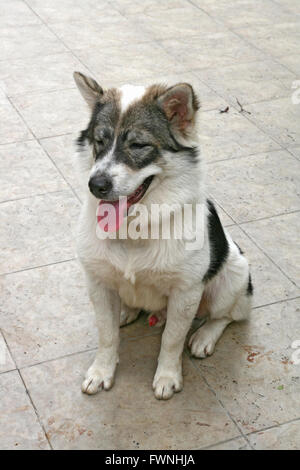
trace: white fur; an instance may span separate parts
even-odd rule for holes
[[[96,209],[98,202],[92,195],[88,193],[81,212],[78,235],[78,256],[85,270],[90,297],[94,305],[99,332],[99,348],[94,362],[88,371],[82,386],[83,391],[90,394],[96,393],[101,388],[108,389],[112,386],[118,358],[119,326],[133,321],[141,308],[159,313],[167,308],[167,319],[162,341],[157,368],[153,383],[154,395],[159,399],[167,399],[183,387],[181,358],[185,339],[194,318],[197,314],[203,293],[207,300],[205,313],[210,315],[210,321],[190,338],[191,352],[198,357],[204,357],[212,353],[215,345],[227,324],[234,320],[246,319],[250,309],[250,299],[245,294],[248,281],[249,270],[247,261],[226,233],[230,248],[229,257],[220,272],[205,286],[201,281],[208,268],[210,260],[210,249],[208,237],[207,216],[204,224],[204,242],[202,248],[197,251],[187,251],[183,240],[148,239],[144,240],[99,240],[96,235]],[[203,164],[191,165],[181,156],[165,153],[164,155],[163,172],[161,166],[155,164],[140,171],[134,172],[124,166],[114,165],[109,169],[124,192],[130,193],[150,174],[157,175],[143,199],[144,205],[178,202],[182,210],[184,203],[198,204],[205,203]],[[123,111],[134,100],[141,96],[143,87],[134,88],[122,87],[122,107]],[[196,131],[193,131],[189,141],[196,139]],[[81,175],[88,175],[86,166]],[[84,160],[81,154],[78,159]],[[106,164],[111,157],[107,156]]]
[[[125,112],[129,105],[143,96],[145,92],[145,87],[143,86],[137,86],[129,84],[125,84],[127,85],[123,85],[120,89],[121,93],[121,112]]]

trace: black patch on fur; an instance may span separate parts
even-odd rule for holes
[[[212,279],[219,271],[222,267],[228,256],[229,250],[229,246],[223,228],[216,210],[214,205],[211,200],[207,200],[207,204],[209,209],[208,222],[208,231],[210,247],[210,264],[208,269],[206,273],[203,278],[203,282],[206,282]]]
[[[253,295],[253,289],[254,291],[251,277],[251,275],[249,272],[249,276],[247,288],[247,295],[249,296]]]

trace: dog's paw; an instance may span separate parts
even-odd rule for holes
[[[168,374],[164,375],[156,375],[153,382],[153,388],[155,397],[160,400],[161,399],[166,400],[171,398],[175,392],[180,392],[183,387],[183,382],[181,373],[174,372],[172,375],[168,371]]]
[[[135,321],[138,317],[141,310],[137,308],[130,308],[125,305],[122,308],[120,316],[120,327],[122,327],[131,323]]]
[[[198,358],[205,358],[212,355],[214,351],[216,343],[216,338],[207,331],[204,324],[204,327],[200,328],[191,336],[189,340],[189,344],[190,350],[192,355]]]
[[[81,388],[82,392],[90,395],[95,394],[101,390],[109,390],[112,386],[114,382],[114,373],[105,369],[103,370],[92,365],[87,372]]]

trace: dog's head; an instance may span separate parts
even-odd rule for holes
[[[147,196],[167,178],[176,173],[184,174],[187,166],[193,167],[197,162],[197,140],[195,126],[199,104],[192,87],[186,83],[180,83],[171,87],[163,85],[155,85],[148,87],[126,85],[118,89],[114,88],[103,90],[96,81],[78,72],[74,72],[74,79],[82,95],[91,109],[91,118],[87,129],[81,132],[78,144],[83,153],[81,158],[86,160],[83,164],[88,171],[88,184],[90,192],[96,198],[108,201],[115,201],[126,195],[129,205],[134,204]]]

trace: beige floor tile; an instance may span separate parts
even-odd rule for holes
[[[5,222],[0,225],[0,244],[1,274],[57,262],[73,258],[75,254],[74,247],[74,241],[79,211],[79,203],[75,196],[68,190],[44,195],[2,203],[0,207],[1,219]]]
[[[52,191],[52,192],[69,188],[39,144],[35,141],[26,141],[28,142],[17,143],[0,146],[0,165],[2,170],[0,177],[0,202],[7,200],[22,198]]]
[[[87,19],[91,20],[96,17],[101,18],[105,18],[107,15],[112,16],[112,15],[119,16],[110,3],[106,0],[97,1],[89,0],[81,1],[83,0],[43,0],[42,2],[39,0],[26,0],[28,5],[35,11],[37,15],[43,19],[48,24],[59,22],[63,22],[68,23],[72,21],[79,21],[83,19]]]
[[[229,31],[224,31],[204,34],[202,30],[197,36],[187,37],[180,39],[171,39],[162,41],[161,43],[165,49],[176,58],[186,65],[190,69],[197,69],[214,68],[266,59],[265,54],[259,51],[247,43],[241,38]]]
[[[44,450],[49,449],[49,445],[46,439],[42,428],[38,422],[33,408],[27,395],[23,384],[17,371],[14,371],[0,375],[0,446],[2,450],[12,450],[16,449],[31,450]]]
[[[28,140],[33,139],[33,136],[26,126],[23,121],[19,115],[8,100],[1,94],[0,103],[0,144],[7,144],[13,142]]]
[[[300,160],[300,147],[296,147],[288,149],[287,149],[289,152],[299,160]]]
[[[252,434],[248,437],[251,443],[255,450],[299,450],[300,446],[300,420],[285,424],[263,431]]]
[[[1,26],[4,27],[8,26],[17,27],[27,25],[31,25],[40,24],[41,21],[22,0],[10,0],[9,3],[5,2],[0,2],[0,10]]]
[[[256,47],[262,51],[269,54],[274,57],[279,58],[287,55],[299,53],[300,25],[297,16],[294,23],[284,22],[276,24],[253,26],[250,28],[245,27],[237,30],[240,36],[244,38]]]
[[[292,280],[300,286],[300,270],[299,272],[300,260],[299,223],[299,212],[298,212],[268,219],[257,221],[250,223],[243,224],[243,228],[272,259]]]
[[[102,18],[95,17],[92,21],[82,19],[81,21],[68,23],[56,23],[51,25],[51,28],[60,39],[70,48],[74,50],[92,47],[100,52],[103,49],[107,51],[110,47],[117,47],[132,44],[136,45],[141,42],[150,41],[152,36],[139,27],[139,23],[135,23],[130,19],[122,17],[119,13],[116,17],[107,15]]]
[[[300,5],[298,1],[299,0],[276,0],[276,3],[287,9],[297,15],[298,14],[300,14]]]
[[[269,135],[283,146],[288,147],[299,146],[300,142],[299,126],[300,112],[300,104],[293,104],[291,96],[288,98],[283,98],[275,100],[248,105],[246,109],[252,113],[248,118]]]
[[[202,155],[206,162],[211,162],[245,156],[260,152],[268,151],[279,148],[279,145],[275,143],[272,139],[245,118],[241,113],[230,107],[228,113],[221,113],[217,110],[207,112],[203,112],[199,119],[199,136]]]
[[[42,56],[54,53],[65,52],[67,51],[65,47],[45,25],[40,25],[24,26],[17,28],[15,26],[5,27],[1,27],[0,32],[0,39],[1,45],[0,56],[0,60],[22,59],[30,57]]]
[[[211,32],[223,31],[224,27],[218,24],[208,15],[204,12],[189,5],[187,5],[183,8],[173,8],[168,10],[168,21],[161,10],[154,9],[148,10],[145,14],[141,13],[133,17],[136,24],[152,38],[158,40],[171,39],[175,37],[178,39],[184,39],[188,36],[194,36],[204,31]]]
[[[294,72],[299,78],[300,72],[300,55],[299,53],[297,54],[292,54],[283,56],[279,58],[280,63],[287,67],[290,71]]]
[[[246,439],[241,437],[242,438],[237,438],[229,441],[217,444],[206,449],[208,450],[216,451],[223,450],[251,450],[251,448],[247,442]]]
[[[270,0],[255,1],[251,0],[194,0],[194,4],[211,15],[219,21],[224,23],[232,28],[244,27],[248,27],[256,25],[272,25],[277,23],[290,22],[295,22],[295,17],[291,12],[275,3]]]
[[[240,228],[236,226],[228,227],[228,232],[232,238],[240,247],[244,251],[247,258],[249,260],[251,273],[254,289],[253,306],[255,307],[294,297],[300,294],[299,290],[270,260],[243,232]]]
[[[0,302],[1,318],[1,327],[18,366],[22,367],[53,359],[78,352],[96,348],[98,343],[98,336],[95,321],[94,310],[88,299],[87,290],[83,273],[77,261],[70,261],[0,277],[0,286],[1,298]],[[133,338],[161,333],[161,328],[150,328],[147,323],[147,314],[141,314],[140,318],[135,322],[121,329],[120,336],[122,341],[127,338]],[[9,361],[8,366],[12,367]]]
[[[263,61],[232,65],[222,68],[222,73],[217,69],[207,69],[198,72],[199,78],[205,82],[219,94],[236,107],[237,105],[237,99],[243,106],[252,103],[274,99],[282,97],[291,97],[291,85],[295,79],[295,75],[287,70],[284,66],[270,60]]]
[[[151,386],[159,348],[160,336],[151,336],[140,340],[124,342],[121,348],[120,360],[115,384],[112,390],[92,397],[81,394],[80,387],[83,375],[94,354],[87,353],[29,368],[23,369],[22,373],[48,434],[52,444],[55,449],[170,449],[185,449],[200,448],[237,435],[237,430],[217,401],[213,393],[209,391],[187,357],[184,361],[185,388],[181,393],[175,395],[170,401],[163,402],[155,400]],[[48,387],[41,387],[41,383],[52,383],[51,391]]]
[[[77,134],[70,134],[42,139],[40,141],[41,145],[64,176],[67,181],[72,187],[80,199],[83,201],[86,191],[88,191],[88,181],[80,181],[76,169],[76,158],[75,154],[76,150],[76,140],[80,134]],[[88,113],[87,109],[85,113],[86,117],[86,121],[88,121]]]
[[[159,74],[164,74],[177,73],[185,69],[182,62],[174,59],[163,50],[160,46],[154,43],[130,44],[123,46],[99,49],[92,48],[76,50],[76,54],[83,63],[99,77],[99,83],[103,80],[106,86],[114,86],[134,81],[144,82],[144,77],[155,77]],[[127,66],[130,62],[130,67]]]
[[[211,163],[208,167],[208,177],[209,189],[216,199],[235,221],[239,223],[276,215],[300,209],[300,196],[299,192],[300,182],[300,163],[286,151],[282,150],[235,159]]]
[[[8,349],[1,331],[0,332],[0,374],[4,372],[10,371],[16,369],[15,363],[14,362]]]
[[[138,14],[150,14],[154,11],[161,11],[163,15],[163,13],[168,10],[176,8],[183,8],[187,6],[187,4],[186,0],[164,0],[163,2],[160,0],[143,0],[143,2],[136,0],[113,0],[113,4],[114,8],[118,10],[122,14],[126,16],[135,16]]]
[[[249,321],[230,325],[218,343],[212,356],[203,360],[193,360],[196,365],[231,415],[245,432],[251,432],[291,420],[299,417],[299,365],[291,363],[292,348],[286,347],[291,339],[295,339],[295,328],[299,323],[299,298],[298,300],[283,302],[253,310]]]
[[[89,71],[70,53],[61,53],[46,56],[5,61],[1,64],[0,73],[0,85],[5,92],[10,96],[33,92],[44,92],[75,87],[73,76],[73,71],[77,70],[89,75]]]
[[[84,279],[77,261],[73,261],[22,272],[0,278],[1,302],[1,327],[19,367],[37,363],[81,351],[97,347],[96,328],[94,324],[94,315],[87,296]]]
[[[45,93],[32,93],[13,97],[12,100],[36,137],[40,138],[64,134],[71,132],[76,132],[86,127],[88,121],[86,112],[87,106],[77,89],[62,90]]]

